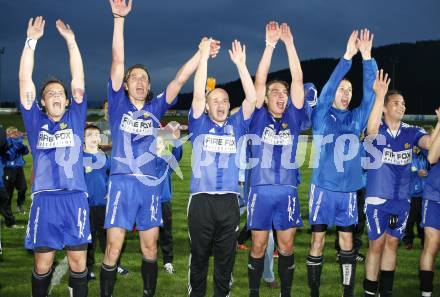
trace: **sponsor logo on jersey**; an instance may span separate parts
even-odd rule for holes
[[[56,131],[53,135],[45,131],[40,131],[38,138],[37,149],[48,149],[66,147],[72,147],[75,145],[74,138],[73,129],[67,129],[63,130]]]
[[[386,148],[384,148],[382,158],[383,163],[403,166],[411,163],[412,159],[412,150],[410,149],[402,151],[395,152],[390,149]]]
[[[286,130],[280,131],[278,135],[274,130],[269,127],[265,127],[265,128],[262,135],[262,141],[269,144],[274,145],[292,145],[293,141],[291,135],[290,130]]]
[[[236,153],[236,141],[234,137],[233,136],[221,135],[206,135],[204,139],[203,148],[204,151],[219,153]]]
[[[148,114],[148,120],[138,119],[133,119],[130,115],[126,114],[125,113],[122,117],[120,125],[120,130],[131,134],[144,135],[153,135],[153,122],[149,116]],[[145,118],[145,113],[144,116]]]

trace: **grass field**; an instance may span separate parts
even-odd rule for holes
[[[159,276],[156,296],[187,296],[188,245],[186,211],[189,194],[190,162],[191,150],[187,143],[184,149],[184,156],[180,164],[184,177],[183,181],[175,177],[173,184],[174,191],[173,204],[173,230],[175,259],[174,263],[177,273],[173,275],[165,274],[161,268],[163,264],[159,254]],[[23,240],[25,233],[25,229],[8,229],[2,226],[1,233],[3,248],[3,262],[0,262],[0,297],[30,297],[30,278],[34,258],[23,249]],[[301,204],[301,211],[305,226],[297,232],[295,253],[296,267],[293,292],[292,296],[308,296],[308,292],[305,263],[310,240],[307,203],[310,169],[302,168],[302,183],[299,189]],[[414,251],[408,251],[403,248],[399,248],[398,265],[394,286],[394,296],[419,296],[418,289],[418,261],[420,253],[420,242],[416,240]],[[128,297],[142,295],[142,283],[140,275],[140,269],[141,257],[139,252],[138,241],[132,233],[127,233],[127,248],[121,263],[131,271],[126,277],[118,277],[114,295]],[[325,254],[325,261],[321,283],[321,297],[341,296],[339,273],[339,266],[335,263],[334,237],[331,233],[327,238]],[[240,250],[237,254],[234,272],[234,283],[231,296],[247,296],[247,252]],[[59,285],[53,287],[50,296],[68,296],[67,279],[67,273]],[[364,275],[364,265],[358,265],[356,277],[356,296],[363,296],[362,289],[362,282]],[[99,281],[90,281],[89,286],[89,296],[99,296]],[[279,291],[267,289],[262,283],[261,296],[279,296]],[[211,261],[208,285],[208,296],[212,296],[212,263]],[[434,283],[434,292],[440,292],[440,280],[437,273]],[[27,224],[27,216],[16,214],[19,224],[23,225]],[[310,148],[302,147],[298,148],[302,153],[306,153],[306,165],[308,164]],[[26,173],[29,177],[31,160],[27,155]],[[58,252],[57,259],[60,263],[64,257],[64,252]],[[103,255],[98,251],[96,260],[99,264]],[[366,236],[364,236],[364,245],[361,252],[366,253]],[[100,265],[96,263],[94,271],[98,274]],[[28,196],[26,203],[27,211],[31,203]],[[8,122],[19,125],[10,118]],[[15,212],[15,197],[12,205]],[[437,260],[437,272],[440,267]],[[246,217],[242,217],[243,223]],[[276,274],[276,262],[274,268]]]

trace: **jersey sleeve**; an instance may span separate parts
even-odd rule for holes
[[[157,97],[151,100],[150,105],[152,114],[158,119],[160,119],[164,116],[166,111],[177,103],[177,95],[173,100],[171,104],[169,104],[166,100],[166,91],[165,91],[161,93],[157,96]]]
[[[201,134],[201,130],[202,128],[205,124],[207,120],[208,115],[207,117],[206,113],[202,113],[199,118],[194,118],[193,112],[191,107],[188,116],[188,126],[189,132],[193,134],[190,139],[194,140],[197,136]]]
[[[87,115],[87,96],[88,95],[84,94],[83,99],[81,103],[77,103],[73,98],[72,96],[71,100],[71,104],[68,111],[67,112],[72,112],[75,119],[75,120],[79,120],[80,122],[85,124]]]
[[[362,131],[366,128],[369,116],[373,107],[375,99],[375,94],[373,88],[373,86],[378,68],[376,61],[373,59],[368,60],[363,60],[363,96],[361,104],[353,110],[354,120],[355,118],[355,124],[358,125],[357,130]]]
[[[419,141],[423,136],[428,135],[426,131],[422,128],[417,126],[412,126],[414,127],[411,127],[413,138],[412,143],[414,144],[412,145],[418,146]]]
[[[293,121],[294,125],[297,130],[297,131],[301,131],[305,130],[309,128],[311,124],[311,120],[312,108],[306,101],[301,109],[296,108],[293,104],[288,105],[286,108],[287,115],[290,121]]]
[[[317,128],[322,122],[323,117],[327,114],[331,107],[333,103],[336,93],[336,91],[341,81],[350,69],[352,64],[352,60],[347,60],[342,58],[337,65],[330,77],[328,81],[324,86],[319,97],[318,101],[315,106],[312,116],[312,125]]]
[[[38,134],[40,127],[42,119],[45,116],[43,112],[39,107],[35,99],[30,109],[28,110],[20,103],[21,112],[26,130],[28,135],[28,139],[31,149],[35,149],[38,138]]]
[[[250,118],[246,120],[244,118],[243,109],[240,107],[238,111],[234,114],[231,117],[232,122],[235,129],[240,132],[240,135],[242,135],[248,132],[249,131],[249,127],[252,120],[253,114],[252,114]]]
[[[115,91],[112,86],[112,81],[109,77],[107,89],[108,103],[108,108],[109,118],[113,118],[112,117],[122,106],[123,102],[126,98],[125,92],[124,88],[122,84],[119,90]]]

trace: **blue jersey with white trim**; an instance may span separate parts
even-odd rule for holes
[[[425,152],[421,151],[417,154],[413,155],[411,169],[411,192],[410,192],[412,197],[421,197],[423,193],[423,191],[427,177],[423,176],[419,176],[419,170],[428,170],[429,166],[429,164],[426,157]]]
[[[436,164],[432,166],[430,172],[429,170],[428,176],[426,179],[426,181],[423,194],[423,199],[436,201],[440,203],[440,162],[437,162]]]
[[[237,152],[239,152],[239,145],[245,145],[245,143],[241,144],[245,137],[242,137],[248,130],[250,119],[245,120],[241,107],[238,112],[230,116],[223,125],[219,125],[211,120],[209,116],[204,113],[198,118],[194,118],[191,109],[189,115],[189,131],[192,133],[191,140],[193,146],[192,153],[192,173],[190,185],[190,193],[239,193],[238,181],[239,169],[239,161]]]
[[[85,181],[86,183],[88,195],[88,201],[90,206],[106,206],[106,200],[105,198],[107,191],[108,178],[110,169],[110,162],[105,153],[101,151],[94,154],[85,152],[83,154],[84,161],[83,161]]]
[[[280,119],[275,119],[265,107],[255,110],[250,126],[248,136],[254,137],[256,136],[255,140],[250,139],[251,143],[249,150],[250,182],[250,186],[267,185],[287,185],[296,186],[299,182],[299,175],[298,166],[296,163],[296,154],[298,142],[298,138],[301,131],[310,127],[310,123],[311,107],[305,102],[303,108],[297,109],[293,104],[289,104]],[[252,164],[255,160],[257,164]]]
[[[332,74],[329,80],[323,88],[312,114],[312,124],[314,139],[314,143],[320,145],[320,153],[316,153],[312,172],[311,182],[320,187],[328,190],[342,192],[353,192],[363,187],[361,161],[358,146],[351,146],[350,144],[354,145],[353,138],[359,139],[361,133],[365,130],[370,112],[374,103],[375,95],[372,88],[375,78],[377,69],[377,65],[374,59],[368,60],[363,60],[363,98],[360,106],[352,110],[340,110],[332,107],[338,86],[351,67],[351,60],[341,59]],[[355,152],[352,158],[347,157],[354,152]],[[323,139],[322,146],[319,139]],[[359,141],[355,142],[359,145]]]
[[[173,100],[172,104],[168,104],[166,100],[166,92],[161,93],[155,98],[145,103],[142,109],[138,110],[130,101],[126,94],[123,86],[117,91],[113,91],[111,79],[109,80],[108,87],[108,96],[109,122],[111,130],[112,140],[112,144],[111,175],[118,174],[129,174],[147,176],[154,179],[157,178],[157,168],[156,139],[157,130],[160,126],[160,120],[168,109],[176,103],[177,97]]]
[[[32,192],[63,190],[87,192],[87,188],[84,180],[83,167],[83,150],[84,130],[86,121],[87,99],[85,94],[82,103],[78,104],[72,99],[70,99],[71,104],[65,112],[60,121],[56,122],[49,118],[38,106],[36,100],[33,103],[30,110],[26,110],[21,104],[21,110],[33,158],[34,180],[32,187]]]
[[[411,167],[413,147],[418,145],[419,139],[427,133],[419,127],[409,125],[402,122],[399,129],[394,137],[392,132],[383,120],[379,129],[378,136],[385,136],[385,144],[378,144],[377,137],[373,140],[367,140],[371,146],[366,146],[367,158],[370,158],[370,163],[377,161],[381,161],[381,165],[376,169],[368,169],[367,174],[367,186],[366,197],[377,197],[389,200],[404,200],[410,198]],[[382,158],[376,161],[374,156]],[[373,148],[377,152],[372,152]]]

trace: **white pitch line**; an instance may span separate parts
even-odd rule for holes
[[[52,277],[51,284],[49,292],[49,296],[54,287],[60,284],[62,278],[67,272],[69,267],[67,259],[67,257],[66,255],[56,267]]]

